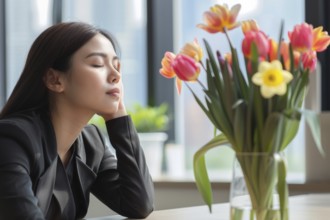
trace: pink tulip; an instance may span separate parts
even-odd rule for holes
[[[317,58],[316,53],[315,51],[308,51],[303,53],[302,52],[301,58],[304,69],[309,69],[311,72],[315,70],[317,62]]]
[[[200,71],[200,67],[199,63],[195,62],[196,61],[192,58],[182,54],[180,54],[176,56],[172,63],[172,67],[176,74],[178,78],[184,81],[196,81],[199,75]]]
[[[165,54],[161,62],[162,66],[162,67],[160,70],[160,74],[165,77],[168,78],[172,78],[176,77],[176,87],[179,95],[181,93],[182,87],[182,82],[177,76],[173,68],[172,69],[172,64],[176,56],[174,53],[170,52],[165,52]]]
[[[295,26],[293,31],[288,33],[289,38],[292,46],[294,50],[296,50],[300,52],[304,52],[312,49],[313,41],[313,26],[306,23],[301,23],[303,24],[297,25]]]
[[[323,27],[321,26],[316,28],[313,31],[313,50],[317,52],[319,52],[323,51],[327,48],[330,43],[330,37],[329,37],[327,32],[326,31],[322,31],[323,29]]]
[[[269,50],[269,46],[268,37],[261,31],[250,31],[246,33],[242,43],[242,50],[245,57],[250,58],[251,58],[252,53],[251,55],[252,44],[253,42],[256,46],[258,51],[259,56],[265,58],[268,54]]]

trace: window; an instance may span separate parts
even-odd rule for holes
[[[22,71],[28,51],[32,43],[39,33],[49,26],[51,23],[51,5],[52,1],[48,0],[29,0],[25,1],[15,0],[6,1],[6,47],[6,64],[7,68],[6,73],[6,85],[7,90],[6,93],[8,98]]]
[[[177,52],[186,42],[190,42],[196,37],[203,46],[202,39],[206,38],[213,48],[221,48],[222,53],[229,51],[227,43],[223,35],[219,34],[211,35],[200,29],[196,28],[196,25],[203,22],[202,14],[211,6],[216,3],[221,4],[225,2],[230,7],[239,2],[242,6],[238,19],[242,20],[254,18],[258,23],[261,29],[275,39],[277,39],[280,30],[281,20],[285,21],[284,33],[292,29],[294,25],[304,21],[304,0],[294,0],[289,2],[284,0],[274,1],[263,1],[259,0],[243,1],[217,1],[181,0],[176,3],[176,7],[175,52]],[[191,171],[192,167],[193,155],[197,149],[210,140],[213,135],[213,127],[196,102],[188,89],[184,86],[181,95],[177,97],[179,105],[177,109],[180,121],[180,135],[179,140],[182,140],[180,144],[184,147],[186,163],[186,168]],[[303,123],[301,123],[300,132],[287,151],[289,174],[287,179],[298,180],[304,180],[304,140],[303,142],[304,128]],[[211,176],[218,177],[223,174],[231,174],[231,170],[233,154],[232,150],[227,147],[214,149],[207,154],[207,165]],[[231,38],[235,47],[240,48],[243,37],[241,30],[239,28],[229,32]],[[231,176],[220,177],[224,180]],[[243,58],[241,58],[241,64],[243,64]],[[199,86],[196,84],[196,91]],[[195,87],[192,83],[193,88]]]
[[[123,77],[123,82],[125,86],[125,103],[128,107],[133,105],[136,101],[144,105],[147,103],[147,68],[146,55],[147,51],[146,44],[146,0],[111,0],[113,1],[103,0],[94,1],[92,0],[69,0],[67,1],[63,1],[63,21],[83,21],[95,25],[112,33],[116,38],[118,40],[121,52],[121,66]]]

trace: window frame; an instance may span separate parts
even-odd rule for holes
[[[5,4],[6,0],[2,0],[1,2],[0,0],[0,33],[2,33],[0,36],[0,109],[4,105],[6,98],[7,85],[6,84],[6,36],[6,25],[5,21],[6,17]]]

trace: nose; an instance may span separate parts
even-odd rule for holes
[[[108,81],[111,83],[117,83],[119,82],[121,77],[119,71],[112,67],[111,66],[108,77]]]

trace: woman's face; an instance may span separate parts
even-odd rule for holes
[[[107,38],[100,34],[97,34],[77,51],[73,55],[70,62],[70,68],[65,75],[65,84],[64,97],[72,107],[77,108],[80,110],[86,110],[91,113],[106,114],[113,113],[117,111],[120,100],[122,97],[122,84],[120,72],[120,62],[114,50],[112,43]]]

